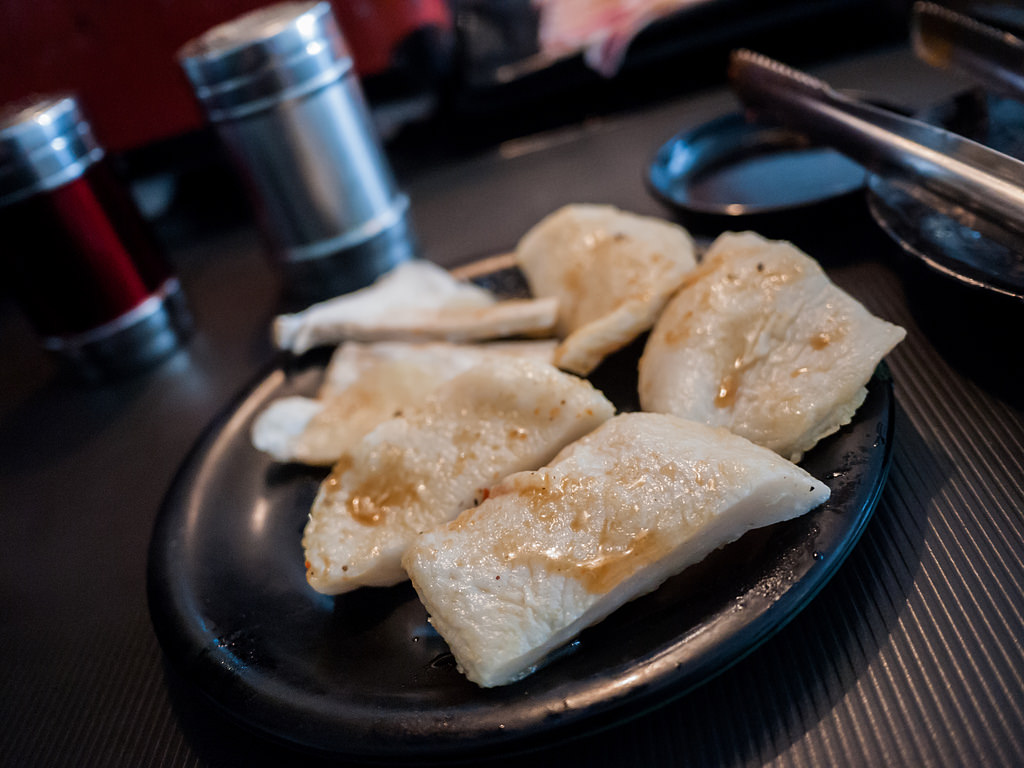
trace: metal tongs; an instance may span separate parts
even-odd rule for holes
[[[974,214],[1000,230],[1010,228],[1016,241],[1024,236],[1024,163],[957,134],[838,93],[826,83],[759,54],[746,50],[733,52],[728,69],[733,88],[745,105],[761,118],[771,120],[798,131],[821,144],[832,146],[886,181],[900,186],[923,202],[958,220],[970,219],[963,213]]]
[[[915,54],[923,61],[937,68],[952,68],[973,78],[981,84],[1003,95],[1019,100],[1024,100],[1024,40],[1011,33],[931,2],[918,2],[913,5],[911,23],[911,38]]]

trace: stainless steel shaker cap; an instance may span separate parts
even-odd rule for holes
[[[39,192],[58,187],[80,176],[90,165],[103,156],[103,150],[96,142],[89,124],[84,117],[75,98],[69,95],[53,95],[38,97],[9,105],[0,110],[0,205],[10,204]]]
[[[286,2],[255,10],[211,29],[184,45],[178,52],[178,59],[210,120],[217,121],[241,117],[271,106],[285,99],[300,97],[336,81],[353,67],[353,61],[328,2]]]

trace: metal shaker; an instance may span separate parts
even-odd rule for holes
[[[215,27],[185,45],[177,54],[196,96],[242,176],[271,250],[284,273],[286,287],[296,299],[317,300],[362,287],[395,265],[415,256],[416,247],[409,219],[409,198],[399,190],[373,125],[348,49],[328,2],[300,3],[272,4]]]
[[[0,275],[42,339],[42,345],[64,363],[78,379],[99,381],[142,369],[171,353],[191,330],[191,319],[178,280],[173,276],[157,242],[139,212],[126,185],[113,173],[75,97],[67,95],[40,97],[0,110]]]

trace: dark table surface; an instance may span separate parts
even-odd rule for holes
[[[532,754],[534,765],[947,765],[1024,765],[1024,384],[1017,341],[1023,314],[937,280],[915,266],[876,228],[858,197],[837,213],[789,221],[777,235],[790,237],[820,260],[834,280],[881,316],[906,327],[908,338],[888,358],[895,382],[896,436],[891,474],[874,516],[852,554],[817,598],[778,634],[739,663],[679,700],[617,727]],[[166,667],[146,609],[146,557],[153,523],[175,471],[210,420],[273,358],[267,328],[280,303],[280,287],[251,226],[234,218],[228,225],[163,232],[195,315],[197,331],[184,348],[156,368],[129,380],[91,389],[65,382],[38,348],[28,326],[9,301],[0,306],[0,761],[2,765],[189,766],[320,764],[249,734],[215,713]],[[439,164],[396,162],[427,256],[448,266],[509,249],[529,226],[562,203],[609,202],[640,213],[667,214],[646,191],[642,172],[659,145],[672,135],[737,107],[727,88],[718,85],[665,102],[504,144]],[[812,70],[837,86],[867,90],[915,108],[940,101],[966,84],[917,62],[899,45],[823,64]]]

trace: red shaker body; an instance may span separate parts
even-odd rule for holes
[[[112,173],[73,99],[62,96],[5,114],[0,133],[0,274],[48,349],[72,363],[86,379],[104,378],[104,373],[134,370],[156,360],[174,348],[189,325],[180,289],[149,228],[136,207],[127,187]]]
[[[43,337],[66,337],[84,333],[116,320],[156,293],[171,274],[125,189],[115,179],[104,161],[94,162],[82,175],[59,187],[40,192],[0,209],[0,230],[10,250],[4,257],[3,272],[9,277],[15,293],[34,327]]]

